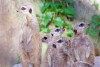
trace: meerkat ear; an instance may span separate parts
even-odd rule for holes
[[[32,9],[30,7],[29,11],[30,15],[32,13]]]

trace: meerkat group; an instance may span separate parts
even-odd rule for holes
[[[77,23],[73,28],[74,33],[74,37],[70,39],[66,38],[62,38],[61,35],[63,34],[64,30],[65,29],[60,28],[56,28],[51,30],[51,32],[42,38],[42,42],[46,42],[48,45],[48,46],[45,56],[43,64],[43,67],[93,67],[94,63],[95,54],[94,53],[94,47],[90,40],[88,36],[86,35],[85,30],[87,28],[87,24],[86,24],[83,22],[79,23]],[[23,67],[28,67],[30,62],[33,66],[34,67],[40,67],[41,65],[41,44],[42,46],[39,34],[39,28],[38,23],[36,17],[33,12],[34,12],[34,10],[32,6],[33,5],[22,5],[20,8],[19,12],[20,12],[26,15],[27,22],[25,23],[24,24],[22,38],[20,44],[21,44],[20,46],[21,54],[23,65]],[[33,45],[36,44],[35,46]]]
[[[64,30],[63,31],[62,33],[62,29],[60,27],[58,30],[58,28],[51,30],[50,34],[47,35],[42,38],[42,41],[47,43],[48,45],[47,51],[46,51],[44,63],[43,65],[45,65],[42,67],[93,67],[94,65],[94,57],[95,59],[94,47],[90,40],[88,36],[86,35],[85,30],[87,28],[87,24],[83,23],[85,22],[81,22],[76,24],[75,25],[73,28],[74,33],[74,37],[70,39],[66,38],[62,38],[61,35],[63,34]]]

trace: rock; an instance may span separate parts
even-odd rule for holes
[[[22,64],[16,64],[12,67],[22,67]],[[32,67],[31,63],[29,66],[30,67]]]

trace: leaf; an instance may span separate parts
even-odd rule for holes
[[[43,15],[43,20],[46,27],[50,22],[52,18],[52,12],[48,12]]]
[[[74,34],[72,30],[67,30],[67,33],[66,33],[68,37],[72,37]]]
[[[92,22],[100,22],[100,16],[98,15],[93,15],[92,18]]]
[[[72,24],[68,24],[67,22],[66,28],[71,30],[72,28],[73,30],[73,25]]]
[[[59,18],[61,17],[57,17],[53,19],[53,21],[56,27],[64,28],[66,24],[63,19]]]
[[[68,6],[68,7],[64,9],[64,13],[66,16],[71,18],[76,15],[75,9],[71,6]]]
[[[50,5],[49,3],[44,3],[44,5],[41,9],[41,11],[43,14]]]
[[[99,31],[96,31],[92,29],[87,29],[86,32],[93,37],[98,37]]]
[[[68,4],[69,3],[73,3],[75,1],[73,0],[66,0]]]
[[[41,29],[43,30],[42,31],[46,33],[49,33],[50,31],[50,29],[45,27]]]

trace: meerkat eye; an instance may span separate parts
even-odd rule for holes
[[[46,40],[48,38],[46,37],[42,38]]]
[[[59,32],[60,30],[61,29],[56,29],[55,32]]]
[[[32,13],[32,9],[30,7],[29,12],[30,13]]]
[[[74,33],[77,33],[77,30],[74,29]]]
[[[51,45],[55,48],[56,48],[56,45],[55,44]]]
[[[54,35],[52,34],[51,34],[52,36]]]
[[[82,23],[78,26],[81,27],[85,26],[84,25],[84,23]]]
[[[24,7],[22,7],[21,10],[26,10],[26,8]]]
[[[63,42],[63,40],[59,40],[56,42],[61,43]]]

